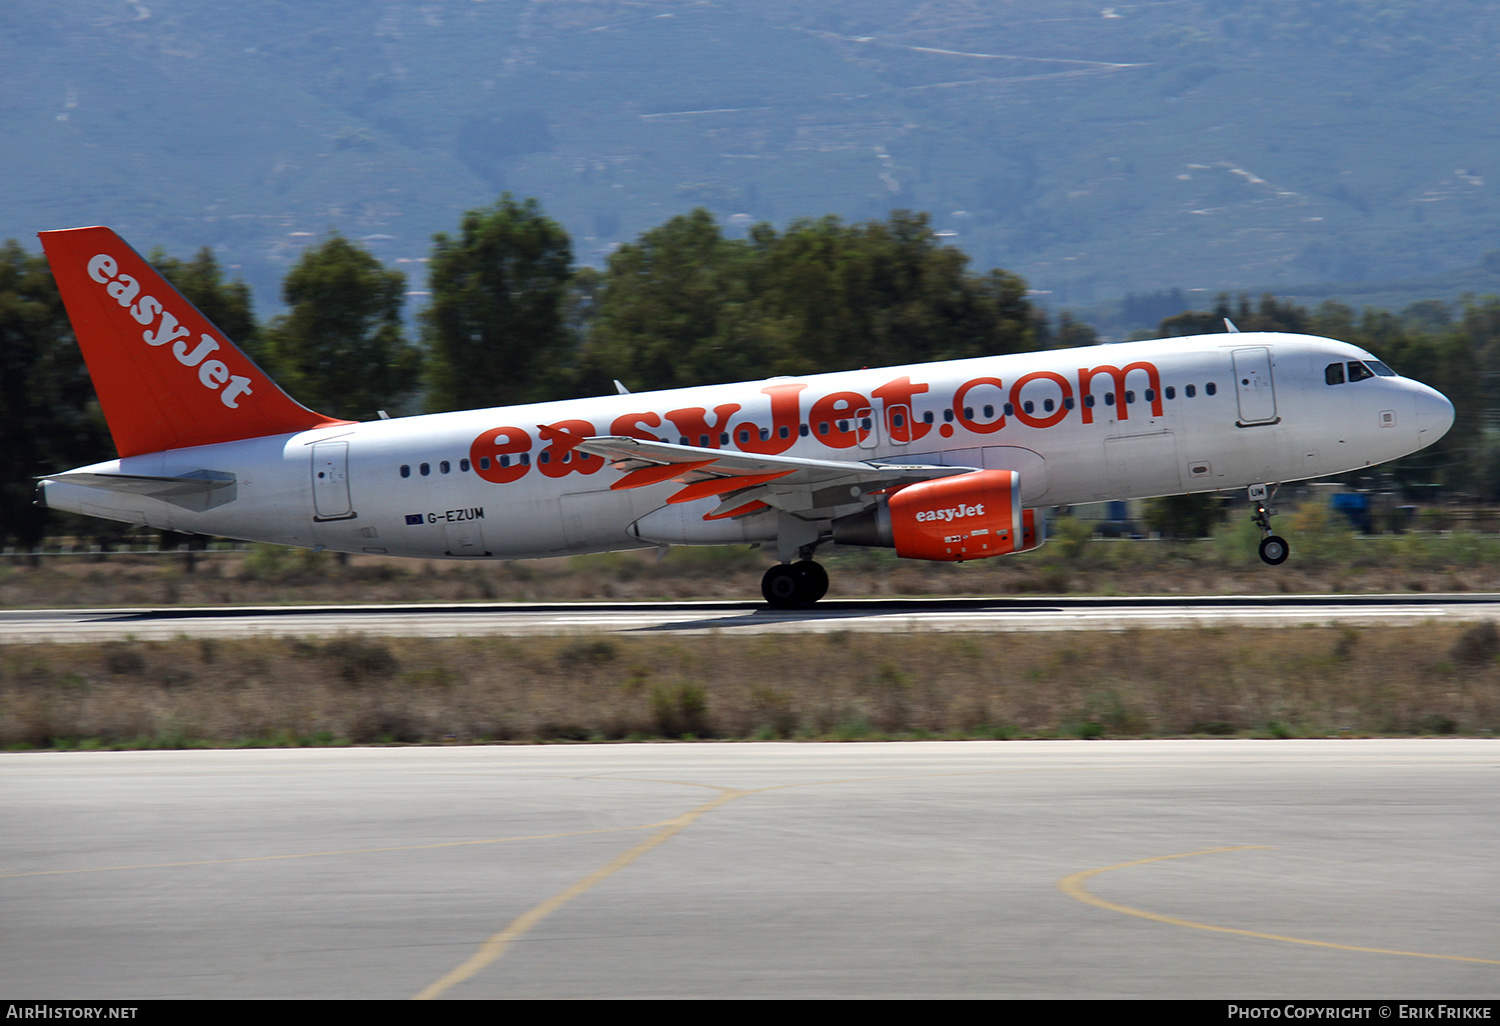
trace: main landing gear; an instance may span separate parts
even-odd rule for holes
[[[1274,497],[1276,486],[1260,484],[1249,486],[1249,500],[1255,504],[1255,510],[1251,518],[1253,523],[1261,530],[1262,538],[1259,547],[1260,558],[1269,565],[1280,565],[1285,562],[1289,554],[1289,546],[1285,539],[1273,534],[1270,523],[1271,517],[1275,516],[1277,511],[1267,505]]]
[[[778,564],[769,568],[764,575],[761,587],[763,596],[770,606],[780,609],[794,609],[807,608],[823,597],[828,590],[829,580],[826,570],[818,563],[810,559],[803,559],[796,562]]]

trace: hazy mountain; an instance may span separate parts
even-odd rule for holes
[[[610,247],[699,204],[732,225],[835,213],[852,220],[883,216],[894,206],[924,210],[981,266],[1014,269],[1057,302],[1086,303],[1170,287],[1220,289],[1419,277],[1475,266],[1500,233],[1500,131],[1492,107],[1500,88],[1500,19],[1484,0],[1174,0],[1114,5],[1078,0],[339,0],[90,0],[82,3],[6,0],[0,12],[0,234],[33,246],[37,229],[107,222],[144,250],[159,245],[184,257],[207,243],[253,285],[264,308],[299,246],[335,227],[390,261],[424,258],[432,232],[453,229],[462,210],[490,203],[501,189],[536,198],[572,232],[580,259],[597,263]]]

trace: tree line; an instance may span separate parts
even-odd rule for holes
[[[228,278],[210,248],[185,261],[156,250],[148,258],[180,291],[301,403],[331,415],[365,421],[381,413],[437,412],[612,393],[618,380],[632,391],[1086,345],[1097,340],[1092,328],[1064,312],[1055,318],[1029,300],[1021,277],[999,269],[976,274],[963,252],[941,243],[925,214],[897,210],[884,219],[852,224],[833,216],[795,221],[780,230],[763,223],[733,238],[702,208],[673,218],[610,253],[603,270],[575,264],[570,236],[535,202],[503,195],[491,206],[466,212],[455,232],[436,234],[428,264],[429,301],[417,316],[416,339],[409,338],[402,315],[408,279],[336,232],[304,251],[281,282],[285,313],[260,323],[247,285]],[[6,545],[34,546],[48,530],[48,512],[31,505],[35,476],[112,457],[112,446],[45,259],[12,241],[0,248],[0,537]],[[1420,304],[1396,315],[1326,303],[1313,312],[1266,296],[1257,305],[1223,296],[1212,311],[1182,313],[1162,321],[1161,334],[1213,333],[1231,315],[1242,330],[1287,330],[1329,335],[1365,346],[1402,372],[1429,382],[1453,398],[1460,417],[1447,440],[1402,466],[1403,482],[1425,479],[1491,496],[1499,452],[1485,441],[1481,411],[1495,400],[1486,385],[1500,365],[1500,299]],[[83,531],[109,531],[92,521]]]

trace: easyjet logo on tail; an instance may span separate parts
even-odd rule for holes
[[[218,392],[221,403],[231,409],[239,409],[239,398],[252,394],[251,378],[233,374],[223,360],[207,358],[220,349],[220,342],[204,332],[196,344],[190,343],[191,330],[181,324],[177,316],[152,295],[141,295],[141,285],[132,275],[121,273],[115,257],[99,252],[87,262],[87,275],[95,282],[104,286],[104,291],[139,324],[146,327],[141,337],[148,346],[157,347],[171,344],[171,351],[179,363],[188,368],[197,368],[197,377],[202,387]]]

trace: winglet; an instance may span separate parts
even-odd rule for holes
[[[352,423],[317,414],[295,402],[116,233],[102,226],[39,233],[120,457]]]

